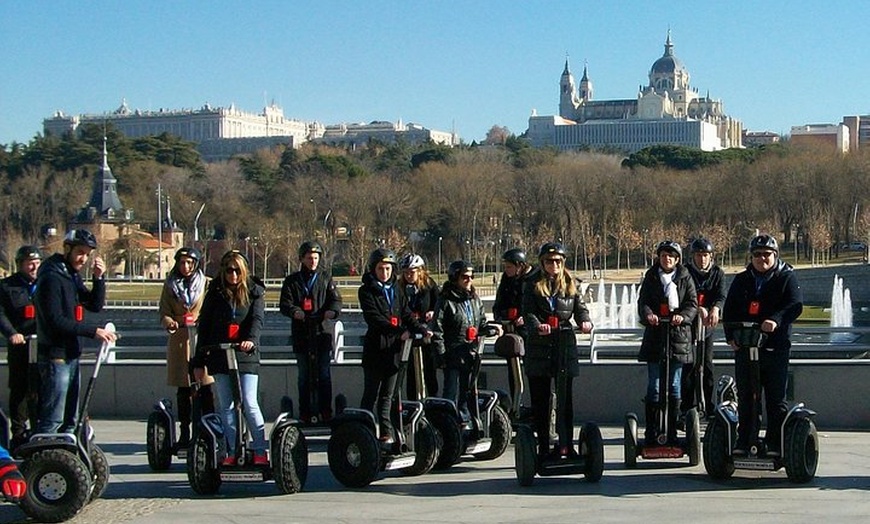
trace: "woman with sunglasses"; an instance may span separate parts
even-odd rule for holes
[[[464,421],[469,420],[468,397],[470,374],[473,362],[472,353],[477,350],[477,340],[479,336],[499,336],[503,333],[501,326],[488,324],[482,302],[473,284],[474,266],[462,259],[450,263],[447,270],[448,280],[441,289],[434,327],[435,337],[443,347],[442,353],[445,361],[443,397],[455,402]]]
[[[588,310],[582,299],[574,278],[565,267],[566,252],[561,243],[545,243],[539,250],[540,270],[535,277],[526,283],[523,294],[522,311],[528,334],[528,341],[524,362],[529,381],[530,398],[535,430],[538,441],[538,454],[545,457],[550,451],[550,440],[549,425],[551,409],[551,386],[558,373],[560,357],[567,357],[567,381],[563,409],[558,410],[556,428],[573,428],[573,378],[579,375],[578,349],[571,320],[572,318],[583,333],[590,333],[593,327]],[[566,455],[571,451],[559,449],[560,455]],[[568,336],[561,336],[564,331]]]
[[[200,314],[196,355],[192,360],[195,378],[200,381],[205,375],[205,367],[214,378],[216,390],[216,407],[222,422],[228,451],[222,465],[231,466],[236,464],[235,435],[237,424],[233,412],[233,401],[232,386],[225,352],[215,349],[221,342],[238,344],[237,357],[241,383],[245,416],[253,438],[254,465],[268,465],[264,419],[257,401],[259,357],[258,345],[264,317],[264,305],[265,287],[261,281],[250,275],[246,257],[239,251],[233,250],[226,253],[221,260],[219,274],[208,287]]]
[[[177,448],[182,449],[188,446],[191,433],[190,427],[192,410],[190,357],[192,353],[191,343],[187,327],[195,324],[199,316],[209,279],[204,274],[200,266],[201,255],[198,249],[191,247],[182,247],[175,253],[175,264],[164,282],[159,304],[159,311],[162,326],[169,334],[167,349],[167,385],[177,388],[177,412],[180,430]],[[198,393],[203,413],[213,413],[213,401],[211,387],[214,380],[210,375],[204,374]]]

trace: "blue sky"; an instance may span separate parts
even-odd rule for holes
[[[235,105],[246,111],[261,112],[265,102],[275,100],[289,117],[333,123],[400,119],[440,130],[455,129],[466,142],[482,139],[492,125],[503,125],[518,134],[526,130],[529,113],[554,114],[558,111],[558,83],[567,53],[578,80],[586,61],[597,99],[634,98],[654,61],[661,56],[669,27],[677,55],[689,70],[692,86],[723,101],[728,114],[741,120],[747,129],[787,132],[792,125],[839,122],[843,115],[870,114],[870,34],[867,30],[870,2],[858,1],[597,1],[257,1],[0,1],[0,143],[27,142],[42,130],[42,120],[60,109],[68,114],[102,113],[116,109],[124,98],[132,109],[172,109]]]

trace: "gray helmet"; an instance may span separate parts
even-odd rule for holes
[[[424,259],[419,255],[412,253],[408,253],[402,257],[399,263],[399,267],[404,270],[407,269],[411,269],[420,268],[424,267],[425,263]]]
[[[201,253],[198,248],[192,247],[182,247],[175,252],[174,258],[177,263],[182,256],[187,257],[193,259],[197,266],[202,257]]]
[[[92,249],[97,249],[97,244],[96,237],[89,231],[82,229],[73,229],[66,234],[63,241],[64,245],[76,246],[81,245],[86,246]]]
[[[749,251],[753,252],[757,250],[768,249],[773,251],[778,254],[779,252],[778,244],[775,238],[766,234],[755,236],[751,241],[749,247]]]
[[[19,248],[16,253],[15,260],[18,265],[27,260],[41,260],[42,257],[39,249],[37,246],[29,245],[24,245]]]
[[[682,259],[682,249],[679,243],[675,242],[671,240],[666,240],[659,243],[656,249],[656,256],[658,256],[664,251],[669,251],[673,252],[677,254],[678,258]]]
[[[698,238],[692,242],[691,247],[692,253],[713,253],[714,249],[713,245],[708,239],[704,238]]]
[[[526,264],[526,255],[525,251],[520,248],[513,248],[506,251],[502,256],[502,261],[509,262],[515,264]]]
[[[378,248],[371,253],[369,257],[367,266],[369,272],[373,271],[375,267],[378,263],[384,262],[397,265],[397,260],[395,252],[386,248]]]
[[[460,275],[466,272],[473,272],[474,268],[473,264],[464,260],[457,260],[450,263],[448,267],[447,273],[449,281],[456,281]]]
[[[561,243],[555,242],[549,242],[542,245],[539,252],[539,259],[547,255],[557,255],[566,258],[566,251],[564,247]]]

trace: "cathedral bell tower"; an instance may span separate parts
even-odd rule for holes
[[[575,114],[580,102],[577,93],[576,85],[573,76],[570,71],[568,59],[566,57],[565,67],[560,80],[560,94],[559,115],[564,118],[571,120],[576,118]]]

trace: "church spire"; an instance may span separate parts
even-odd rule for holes
[[[667,36],[665,46],[665,51],[663,56],[673,56],[673,45],[671,39],[671,31],[669,27],[667,34]]]
[[[584,101],[590,101],[593,97],[593,88],[592,83],[588,76],[588,62],[584,60],[583,76],[582,76],[579,88],[579,95],[580,99]]]

